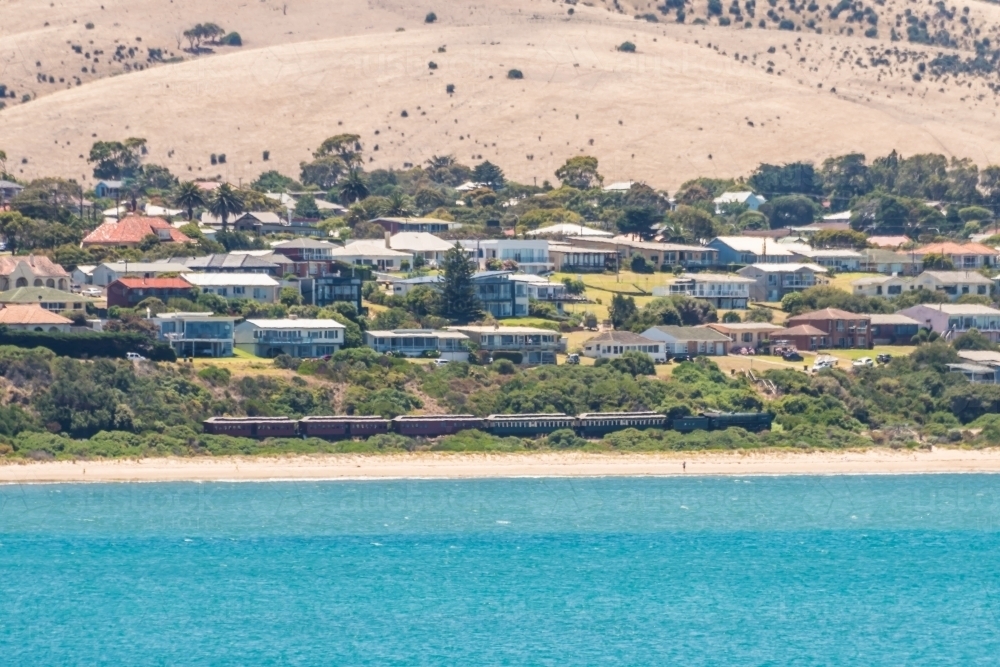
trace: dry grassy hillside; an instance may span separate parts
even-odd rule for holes
[[[964,8],[895,0],[844,6],[723,0],[714,13],[708,1],[664,4],[620,0],[568,3],[533,0],[432,0],[419,5],[401,0],[128,1],[82,0],[48,3],[0,0],[0,82],[16,93],[0,113],[0,141],[13,174],[26,177],[55,173],[92,182],[84,156],[95,139],[148,138],[150,162],[165,164],[182,177],[220,175],[237,183],[272,167],[297,176],[298,166],[326,136],[346,131],[361,133],[370,168],[419,163],[434,154],[451,153],[466,163],[489,157],[521,181],[553,179],[553,170],[568,157],[583,152],[597,156],[607,180],[637,179],[668,189],[695,175],[744,175],[761,161],[815,160],[856,149],[873,156],[895,148],[906,154],[930,151],[972,158],[981,165],[1000,162],[1000,129],[997,125],[1000,7],[972,1]],[[196,23],[211,21],[242,36],[243,47],[206,45],[194,54],[181,33]],[[625,40],[637,45],[635,54],[615,50]],[[227,155],[225,165],[211,166],[212,153]],[[506,78],[510,69],[523,71],[523,80]],[[425,24],[426,12],[434,11],[439,20]],[[80,62],[90,53],[86,75]]]

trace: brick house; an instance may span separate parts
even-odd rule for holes
[[[194,285],[180,277],[166,278],[126,278],[115,279],[107,288],[107,301],[108,307],[118,306],[132,308],[145,299],[152,297],[158,298],[165,303],[172,298],[194,299],[196,295]]]
[[[801,325],[808,325],[824,333],[828,339],[829,347],[842,348],[872,348],[871,315],[853,313],[833,308],[826,309],[805,313],[789,318],[786,323],[790,329]]]

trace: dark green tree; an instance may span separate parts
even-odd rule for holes
[[[188,181],[180,184],[175,191],[173,197],[173,201],[175,205],[179,206],[187,211],[188,220],[193,220],[194,212],[195,208],[206,206],[206,198],[205,193],[196,183]]]
[[[348,205],[365,199],[369,194],[368,186],[360,170],[352,169],[341,184],[340,189],[340,195],[341,203]]]
[[[609,318],[616,329],[621,329],[625,327],[626,323],[636,315],[638,311],[635,301],[632,297],[619,294],[615,294],[609,306]]]
[[[461,323],[466,323],[479,319],[483,313],[480,302],[476,295],[472,280],[474,269],[461,245],[457,244],[445,254],[443,262],[444,278],[441,295],[441,316],[450,320]]]
[[[123,142],[117,141],[98,141],[93,144],[87,161],[94,164],[93,174],[95,178],[118,180],[135,176],[141,164],[141,157],[146,143],[145,139],[132,137]]]
[[[221,220],[223,233],[228,230],[228,219],[230,215],[238,215],[244,211],[244,202],[242,196],[227,183],[223,183],[214,192],[209,205],[210,212]]]
[[[299,198],[294,208],[294,212],[296,216],[304,218],[321,218],[321,213],[313,196],[306,194]]]
[[[485,185],[496,191],[502,189],[505,184],[505,176],[502,170],[496,165],[488,161],[484,161],[473,168],[472,176],[474,181]]]

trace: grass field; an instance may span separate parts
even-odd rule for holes
[[[841,273],[829,278],[828,285],[840,289],[850,294],[854,292],[851,283],[859,278],[870,277],[877,275],[872,273]]]

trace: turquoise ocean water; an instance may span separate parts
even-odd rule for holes
[[[0,665],[12,665],[994,665],[1000,664],[1000,475],[579,479],[52,485],[0,486]]]

